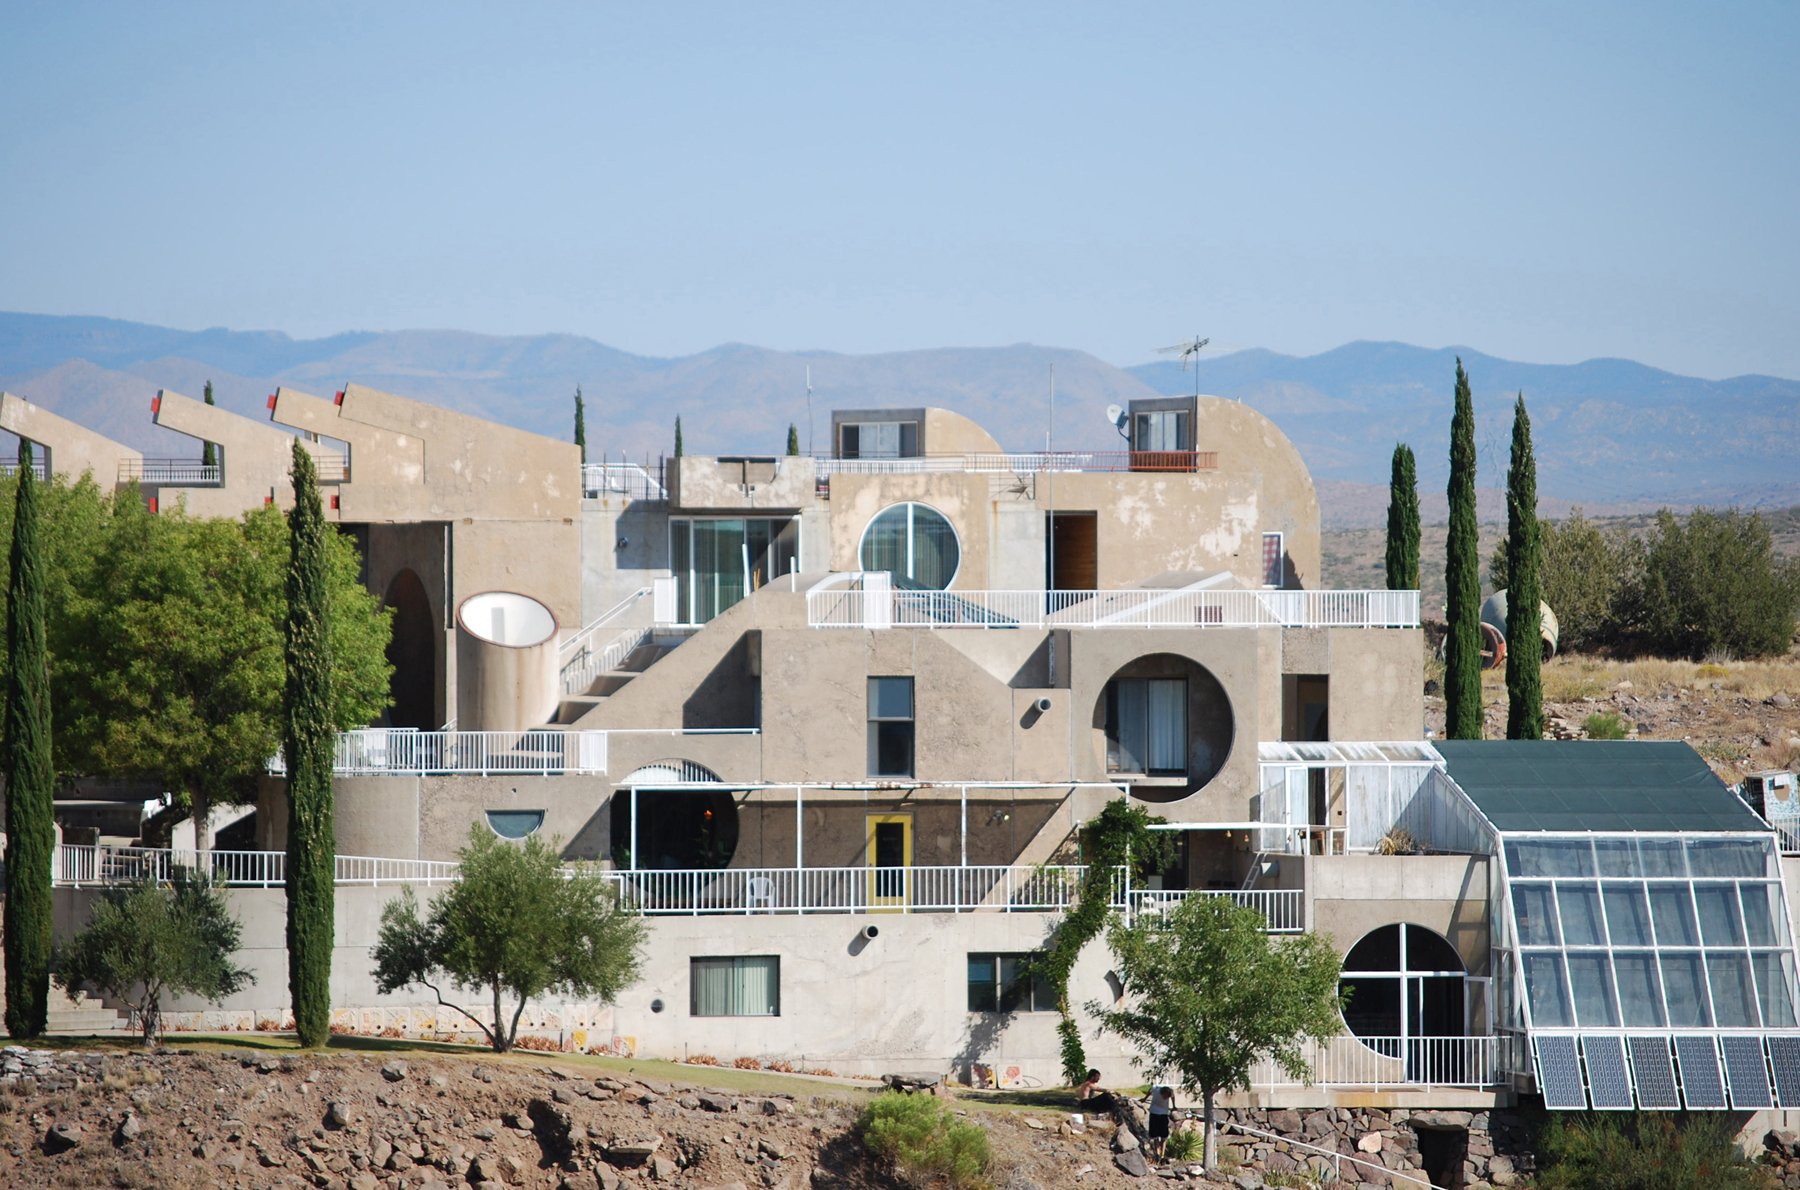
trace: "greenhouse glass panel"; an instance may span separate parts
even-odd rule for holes
[[[1518,921],[1519,944],[1527,946],[1540,945],[1557,946],[1561,943],[1550,885],[1546,883],[1521,883],[1513,885],[1512,894]]]
[[[1699,953],[1664,953],[1659,957],[1671,1025],[1677,1027],[1710,1027],[1713,1022]]]
[[[1507,865],[1512,875],[1519,878],[1569,876],[1577,877],[1595,875],[1592,843],[1585,839],[1555,839],[1516,840],[1506,843]]]
[[[1760,951],[1754,953],[1752,958],[1758,993],[1758,1000],[1765,1028],[1793,1028],[1800,1024],[1796,1017],[1794,960],[1790,953],[1783,951]]]
[[[1559,881],[1556,888],[1563,937],[1565,946],[1580,946],[1601,945],[1604,940],[1600,915],[1599,889],[1596,884]]]
[[[1583,1028],[1617,1027],[1619,1023],[1610,962],[1604,952],[1598,953],[1577,953],[1568,955],[1568,968],[1578,1022]]]
[[[1779,885],[1768,883],[1747,883],[1739,887],[1743,907],[1745,928],[1749,943],[1752,947],[1769,947],[1782,945],[1785,941],[1776,924],[1784,914]]]
[[[1655,955],[1649,952],[1625,952],[1615,955],[1615,971],[1624,1026],[1629,1027],[1663,1027],[1666,1021]]]
[[[1706,946],[1742,946],[1745,941],[1736,887],[1730,884],[1712,883],[1695,883],[1694,890],[1701,928],[1702,938]]]
[[[1649,895],[1653,910],[1656,943],[1660,946],[1698,946],[1699,937],[1695,922],[1692,894],[1687,885],[1651,886]]]
[[[1671,838],[1639,839],[1639,855],[1644,875],[1653,878],[1684,878],[1688,875],[1683,846],[1679,839]]]
[[[1748,956],[1737,953],[1708,952],[1706,960],[1717,1024],[1721,1028],[1755,1027],[1759,1021],[1750,974]]]
[[[1615,946],[1651,946],[1652,940],[1648,903],[1642,886],[1632,885],[1608,885],[1603,892],[1611,944]]]
[[[1687,844],[1688,860],[1693,877],[1766,878],[1770,875],[1767,846],[1759,841],[1736,839],[1689,839]]]
[[[1528,1001],[1533,1026],[1537,1028],[1571,1027],[1575,1022],[1570,1008],[1562,957],[1553,953],[1526,953],[1523,958]]]
[[[1601,877],[1640,877],[1643,873],[1636,840],[1625,838],[1596,838],[1594,843],[1598,872]]]

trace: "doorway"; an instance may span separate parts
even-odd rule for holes
[[[1092,511],[1054,512],[1046,514],[1046,587],[1051,590],[1090,591],[1098,589],[1097,542],[1097,514]]]
[[[880,906],[902,908],[909,903],[909,885],[913,855],[913,824],[911,814],[867,815],[866,858],[868,869],[868,898],[871,908]]]

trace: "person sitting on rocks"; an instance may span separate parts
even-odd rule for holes
[[[1076,1100],[1078,1107],[1107,1115],[1115,1115],[1116,1103],[1112,1094],[1102,1088],[1100,1072],[1096,1069],[1089,1069],[1085,1079],[1076,1089]]]

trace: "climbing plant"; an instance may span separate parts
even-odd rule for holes
[[[1085,869],[1072,909],[1056,925],[1036,969],[1054,988],[1060,1020],[1058,1026],[1064,1077],[1072,1085],[1082,1082],[1089,1065],[1068,997],[1069,980],[1076,960],[1086,944],[1102,934],[1109,917],[1116,869],[1129,866],[1134,881],[1147,872],[1163,870],[1173,859],[1174,846],[1168,833],[1150,830],[1151,824],[1163,820],[1124,800],[1109,801],[1099,815],[1081,827],[1078,838]]]

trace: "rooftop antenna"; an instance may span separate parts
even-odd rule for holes
[[[806,399],[808,414],[807,454],[814,457],[814,420],[812,402],[812,387],[810,377],[810,365],[806,365],[805,371]]]
[[[1158,354],[1178,354],[1181,366],[1184,372],[1192,361],[1195,377],[1195,394],[1196,400],[1200,394],[1199,389],[1198,353],[1210,343],[1210,339],[1196,336],[1191,340],[1158,349]]]

